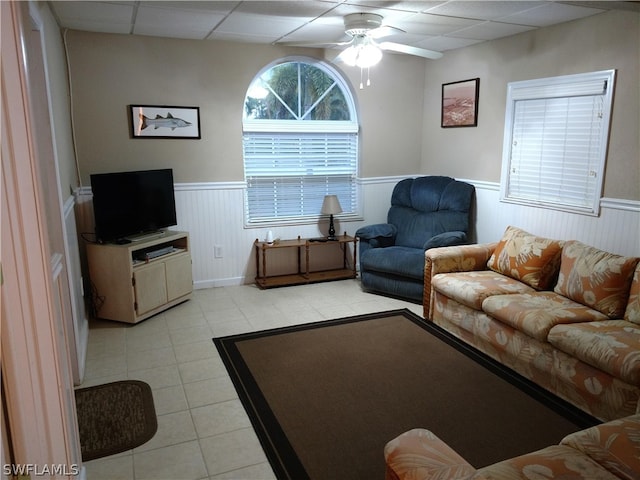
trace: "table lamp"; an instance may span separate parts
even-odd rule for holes
[[[327,238],[329,240],[336,240],[334,223],[333,219],[333,215],[341,213],[342,211],[339,201],[336,195],[326,195],[324,198],[321,210],[321,214],[330,215],[329,234]]]

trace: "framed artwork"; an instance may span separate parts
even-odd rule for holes
[[[197,139],[201,139],[200,124],[199,107],[162,106],[142,105],[130,105],[130,118],[133,138],[154,138]]]
[[[479,78],[443,84],[442,85],[441,124],[441,128],[466,127],[473,127],[477,126],[478,118]]]

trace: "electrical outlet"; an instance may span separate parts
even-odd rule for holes
[[[214,248],[214,257],[217,258],[222,258],[223,256],[223,247],[220,245],[215,245]]]

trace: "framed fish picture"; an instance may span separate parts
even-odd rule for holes
[[[162,106],[142,105],[130,105],[130,117],[132,133],[132,138],[148,138],[201,139],[200,124],[199,107]]]

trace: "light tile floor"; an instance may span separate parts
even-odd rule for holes
[[[130,451],[85,463],[88,479],[166,480],[271,479],[275,477],[211,338],[401,308],[407,308],[421,316],[421,305],[363,292],[357,279],[316,284],[263,290],[252,285],[196,290],[191,300],[135,325],[104,321],[91,321],[85,375],[82,387],[125,379],[137,379],[149,383],[152,388],[158,421],[158,431],[150,441]]]

